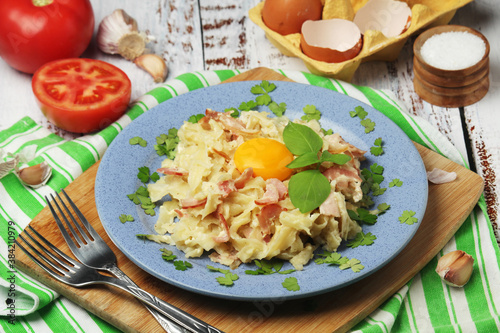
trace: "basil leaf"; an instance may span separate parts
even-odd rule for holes
[[[319,162],[318,155],[317,157],[318,153],[316,152],[310,152],[299,156],[286,166],[288,168],[299,168],[311,165]]]
[[[323,141],[319,135],[313,130],[307,126],[291,122],[289,122],[284,129],[283,134],[283,139],[286,146],[292,154],[296,155],[300,155],[311,152],[319,152],[323,145]]]
[[[320,161],[323,162],[331,162],[339,165],[343,165],[351,160],[351,156],[344,154],[332,154],[328,151],[324,151],[322,154]]]
[[[293,205],[299,209],[303,213],[309,212],[318,207],[327,199],[331,191],[330,181],[318,170],[305,170],[294,175],[290,178],[289,185],[289,196]]]

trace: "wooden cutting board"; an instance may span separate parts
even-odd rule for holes
[[[405,249],[385,267],[367,278],[345,288],[318,296],[285,302],[271,301],[246,302],[223,300],[200,295],[172,286],[144,272],[123,255],[110,240],[99,220],[94,197],[94,182],[99,163],[95,164],[66,188],[67,192],[97,231],[115,252],[118,258],[118,266],[142,288],[226,332],[344,332],[363,319],[397,291],[428,263],[443,247],[460,227],[475,205],[483,189],[483,181],[480,176],[428,149],[415,143],[428,171],[434,168],[457,172],[458,178],[453,182],[440,185],[430,185],[427,209],[417,233]],[[136,299],[114,287],[100,286],[78,289],[60,283],[51,278],[20,251],[16,248],[16,262],[19,268],[47,285],[74,302],[126,332],[161,332],[162,328]],[[49,210],[45,207],[30,224],[54,244],[66,253],[71,253],[54,222]],[[234,77],[226,82],[250,80],[290,80],[271,70],[264,68],[258,68]]]

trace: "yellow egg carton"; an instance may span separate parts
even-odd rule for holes
[[[368,30],[363,36],[363,48],[355,58],[339,63],[328,63],[312,59],[303,53],[300,46],[300,33],[292,34],[284,36],[268,28],[263,21],[261,13],[264,5],[264,1],[249,10],[249,16],[252,21],[265,31],[267,37],[273,45],[277,47],[284,55],[301,58],[311,73],[346,81],[350,81],[358,67],[362,62],[379,60],[384,61],[394,61],[398,56],[407,39],[413,34],[425,28],[448,24],[458,9],[474,0],[405,0],[412,12],[411,25],[405,32],[396,37],[388,38],[379,31]],[[369,1],[367,0],[324,0],[322,19],[342,18],[352,21],[355,13]]]

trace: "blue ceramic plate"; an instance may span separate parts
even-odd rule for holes
[[[377,237],[372,245],[353,248],[342,245],[337,251],[343,256],[360,260],[365,269],[356,273],[350,269],[340,270],[337,266],[319,265],[311,261],[303,270],[287,275],[276,274],[259,276],[245,274],[245,270],[256,269],[255,264],[244,264],[234,271],[240,278],[230,288],[219,284],[216,279],[223,274],[209,271],[207,265],[228,268],[210,261],[207,256],[188,259],[194,267],[185,271],[176,270],[173,264],[162,260],[160,248],[168,247],[180,259],[185,259],[184,254],[175,247],[138,239],[135,234],[154,234],[154,225],[158,215],[151,217],[147,215],[126,196],[143,184],[137,179],[138,167],[147,166],[152,170],[156,170],[164,158],[157,155],[153,147],[157,137],[172,127],[179,128],[190,115],[204,113],[206,107],[218,111],[237,106],[256,97],[250,91],[251,87],[261,82],[252,81],[223,84],[209,87],[184,94],[164,102],[141,115],[123,130],[112,143],[104,156],[98,169],[95,187],[96,206],[101,220],[107,233],[120,250],[133,262],[150,274],[172,285],[205,295],[237,300],[281,300],[311,296],[344,287],[361,279],[369,279],[371,274],[382,268],[406,246],[417,230],[425,212],[428,192],[425,167],[417,150],[404,132],[380,112],[354,99],[320,87],[288,82],[273,82],[278,87],[269,95],[278,103],[285,102],[287,106],[286,116],[294,120],[304,115],[302,108],[307,105],[314,105],[322,112],[321,127],[340,133],[345,140],[364,150],[370,150],[377,138],[382,137],[385,154],[377,157],[368,152],[363,168],[376,163],[384,167],[382,187],[387,189],[383,195],[373,197],[376,205],[387,202],[391,208],[380,216],[375,225],[363,225],[364,233],[370,232]],[[368,118],[375,122],[375,130],[367,134],[358,117],[351,117],[348,112],[361,105],[368,113]],[[300,287],[299,291],[290,291],[281,286],[286,277],[295,277]],[[405,211],[413,211],[418,222],[412,225],[401,223],[398,219]],[[129,138],[140,136],[148,142],[147,147],[129,144]],[[120,214],[131,214],[136,221],[122,224],[119,219]],[[390,181],[397,178],[403,182],[402,187],[389,187]],[[288,262],[282,269],[293,268]],[[259,107],[263,111],[268,111],[266,107]]]

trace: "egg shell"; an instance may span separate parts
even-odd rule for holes
[[[363,36],[363,46],[361,51],[355,58],[339,63],[328,63],[312,59],[303,53],[300,46],[301,33],[283,36],[269,29],[262,20],[261,14],[264,2],[260,3],[248,11],[250,19],[265,32],[267,39],[284,54],[288,56],[297,57],[302,60],[311,73],[346,81],[350,81],[361,63],[367,61],[391,61],[395,60],[409,37],[421,29],[448,24],[458,9],[474,0],[442,0],[438,1],[420,0],[408,1],[411,8],[412,14],[411,24],[405,32],[393,38],[387,38],[381,32],[369,31]],[[351,2],[354,13],[367,3],[367,0],[352,0]],[[331,7],[340,0],[326,0],[322,11],[325,16],[325,9]]]
[[[357,11],[353,21],[360,29],[363,34],[370,30],[380,31],[385,36],[389,38],[395,37],[407,30],[411,22],[411,10],[407,3],[401,1],[389,0],[370,0],[366,5],[362,7]]]
[[[339,63],[354,58],[360,51],[362,47],[362,38],[361,33],[358,27],[350,21],[342,19],[329,19],[331,20],[307,21],[302,25],[302,30],[300,44],[302,51],[307,55],[313,59],[330,63]]]
[[[307,20],[320,20],[322,17],[322,13],[323,5],[321,0],[309,0],[305,1],[301,0],[266,0],[262,10],[262,19],[268,28],[282,35],[286,35],[294,33],[299,33],[303,22]]]

